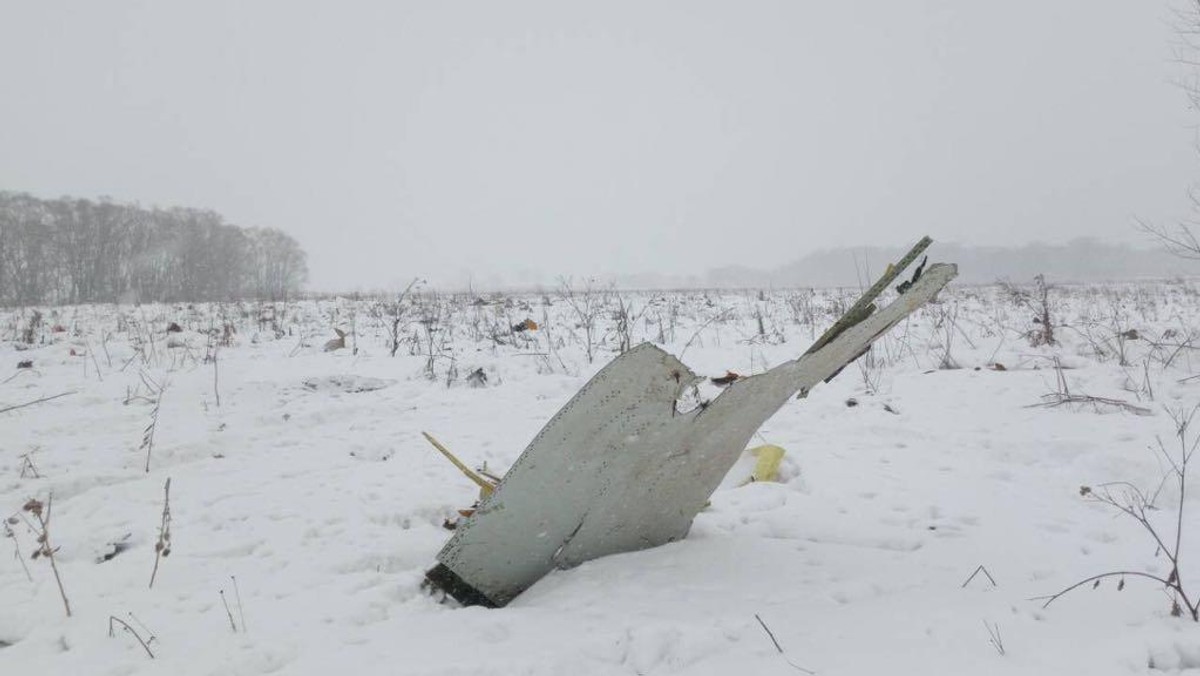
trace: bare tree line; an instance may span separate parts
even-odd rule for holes
[[[101,199],[97,201],[65,197],[46,201],[26,194],[0,191],[0,306],[61,303],[228,300],[238,298],[285,299],[298,290],[307,277],[306,255],[291,236],[268,228],[244,228],[229,224],[216,212],[187,208],[153,209]]]

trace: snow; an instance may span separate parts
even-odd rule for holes
[[[422,588],[423,574],[449,536],[442,523],[473,502],[478,490],[424,441],[425,429],[471,464],[506,469],[546,421],[614,354],[616,322],[607,311],[596,318],[597,361],[585,359],[585,322],[561,299],[530,295],[473,304],[474,297],[418,296],[403,308],[398,356],[392,358],[388,303],[341,298],[297,303],[43,308],[45,323],[32,347],[15,342],[31,310],[0,310],[0,408],[71,391],[69,396],[0,414],[0,516],[17,515],[28,498],[53,499],[50,539],[73,614],[67,618],[48,561],[28,559],[36,544],[24,521],[12,526],[33,582],[0,539],[0,673],[71,674],[732,674],[930,674],[1200,673],[1200,625],[1169,615],[1170,599],[1148,580],[1083,588],[1044,608],[1039,598],[1093,574],[1125,569],[1166,574],[1165,560],[1136,522],[1081,497],[1079,487],[1122,479],[1154,490],[1165,468],[1149,445],[1174,442],[1171,410],[1200,404],[1191,348],[1173,349],[1200,331],[1199,289],[1184,283],[1061,288],[1053,293],[1061,345],[1032,347],[1023,336],[1033,315],[995,288],[957,287],[887,335],[872,355],[771,418],[754,441],[787,448],[779,483],[743,483],[754,465],[749,455],[735,467],[683,542],[599,559],[548,576],[504,609],[461,608]],[[756,373],[797,355],[854,299],[852,290],[821,291],[804,307],[802,295],[783,290],[758,295],[738,292],[631,294],[633,343],[655,339],[701,374]],[[1030,407],[1056,388],[1055,356],[1073,391],[1148,406],[1154,415],[1140,416],[1107,406]],[[171,478],[172,549],[149,589],[167,477]],[[1193,583],[1199,558],[1193,490],[1184,523],[1183,582]],[[1171,536],[1179,493],[1167,485],[1153,523]],[[142,437],[164,381],[148,474]],[[118,625],[110,638],[109,616],[127,621],[149,644],[154,660]],[[334,327],[352,331],[343,350],[321,352]],[[1114,334],[1132,327],[1144,338],[1126,342],[1123,367]],[[470,387],[464,376],[482,366],[487,386]],[[173,320],[185,329],[171,348],[164,328]],[[538,321],[538,331],[510,332],[526,316]],[[226,322],[236,329],[231,345],[217,345]],[[948,343],[957,370],[939,370]],[[22,471],[28,453],[40,477]],[[34,368],[8,371],[27,358]]]

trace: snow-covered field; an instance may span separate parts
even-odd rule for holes
[[[477,490],[420,436],[427,430],[469,462],[503,472],[545,422],[625,343],[657,342],[704,375],[753,374],[800,354],[854,299],[857,290],[489,296],[410,295],[400,304],[368,298],[258,304],[49,308],[0,311],[0,409],[64,393],[63,397],[0,413],[0,516],[16,516],[0,546],[0,674],[794,674],[1110,674],[1200,671],[1200,624],[1171,614],[1171,599],[1157,583],[1132,575],[1085,586],[1043,609],[1042,597],[1094,574],[1122,570],[1168,576],[1167,558],[1139,522],[1081,494],[1081,487],[1125,480],[1155,495],[1148,518],[1171,548],[1180,496],[1153,444],[1179,448],[1171,413],[1200,404],[1200,309],[1200,285],[1175,283],[1053,289],[1050,298],[1056,346],[1030,346],[1035,309],[998,288],[955,287],[878,343],[874,351],[803,401],[790,403],[761,430],[761,441],[787,448],[780,482],[742,485],[753,460],[738,464],[684,541],[552,573],[505,609],[460,608],[421,588],[422,576],[449,535],[442,523],[473,502]],[[1183,522],[1181,566],[1185,591],[1200,596],[1200,525],[1193,486]],[[37,520],[23,505],[52,497],[48,543],[72,612],[67,616],[49,560],[35,558]],[[1064,380],[1071,394],[1110,398],[1147,408],[1148,414],[1105,402],[1038,407]],[[170,478],[170,548],[149,588]],[[336,327],[346,331],[345,348],[325,352]],[[109,619],[121,619],[147,641],[152,660],[134,635]],[[537,330],[511,329],[529,318]]]

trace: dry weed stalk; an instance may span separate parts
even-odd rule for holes
[[[159,536],[155,546],[155,560],[148,588],[153,588],[161,558],[169,556],[171,549],[171,519],[169,501],[169,495],[171,480],[168,476],[164,488],[164,503],[160,526]]]
[[[792,662],[787,656],[784,650],[772,631],[757,613],[754,616],[757,621],[769,638],[779,654],[786,663],[794,669],[810,675],[816,675],[814,671],[800,666]]]
[[[980,564],[960,586],[960,588],[966,588],[977,575],[982,572],[986,578],[991,584],[993,588],[998,586],[995,580],[985,566]]]
[[[150,422],[144,430],[142,441],[139,450],[144,449],[146,453],[145,468],[146,473],[150,473],[150,462],[162,399],[168,383],[165,379],[161,385],[155,382],[151,379],[149,385],[155,396],[154,405],[150,415]],[[149,377],[143,374],[143,382]]]
[[[992,623],[990,626],[985,619],[983,623],[989,635],[989,643],[997,652],[1001,656],[1006,656],[1006,650],[999,629],[998,623]]]
[[[14,548],[14,558],[19,561],[28,579],[32,584],[33,579],[19,547],[19,542],[16,537],[16,535],[11,526],[19,523],[20,519],[16,516],[10,516],[4,523],[4,537],[13,540]]]
[[[225,595],[223,587],[219,592],[223,605],[227,613],[227,617],[231,627],[231,631],[235,633],[239,632]]]
[[[26,453],[21,455],[20,478],[42,478],[42,477],[32,459],[33,454],[40,450],[36,447]]]
[[[49,496],[45,504],[33,498],[29,499],[22,508],[24,512],[31,514],[38,524],[32,527],[37,537],[38,548],[32,555],[33,559],[44,557],[49,560],[68,618],[72,615],[68,599],[64,589],[54,556],[58,549],[51,544],[49,528],[51,517],[52,496]]]
[[[242,625],[242,630],[244,634],[247,629],[246,622],[244,618],[244,613],[242,601],[240,594],[240,590],[235,576],[231,575],[230,578],[233,584],[235,595],[236,603],[238,611],[239,619]]]
[[[401,339],[401,333],[400,324],[404,318],[405,308],[404,302],[409,293],[421,280],[415,277],[399,295],[395,302],[387,305],[386,310],[391,319],[391,323],[389,329],[390,356],[395,357],[397,351],[398,351]]]
[[[143,640],[136,630],[127,623],[119,618],[110,615],[109,622],[109,637],[115,637],[114,623],[119,623],[122,627],[124,631],[133,635],[146,652],[150,659],[156,659],[149,647],[147,641]]]
[[[1071,392],[1062,364],[1058,358],[1054,357],[1056,380],[1056,390],[1041,396],[1044,401],[1034,404],[1028,405],[1027,408],[1038,407],[1054,408],[1065,404],[1091,404],[1098,412],[1102,406],[1116,408],[1142,416],[1151,415],[1152,411],[1148,408],[1129,403],[1121,400]]]
[[[49,401],[74,394],[77,392],[75,391],[70,391],[59,394],[40,398],[20,404],[9,406],[4,408],[0,408],[0,413],[3,413],[24,408],[30,406]]]
[[[1018,306],[1032,311],[1036,314],[1032,319],[1032,323],[1038,327],[1027,332],[1026,336],[1032,347],[1044,345],[1052,346],[1058,344],[1054,331],[1053,310],[1050,298],[1050,292],[1054,287],[1046,283],[1044,275],[1040,274],[1034,278],[1035,287],[1032,293],[1007,282],[1001,282],[1001,287],[1009,297],[1010,302]]]
[[[1165,577],[1159,574],[1130,570],[1111,571],[1083,579],[1052,595],[1045,598],[1044,607],[1071,591],[1088,584],[1095,590],[1105,578],[1118,577],[1117,591],[1124,590],[1126,577],[1145,578],[1161,584],[1171,598],[1171,615],[1178,617],[1186,611],[1195,622],[1200,622],[1200,599],[1193,601],[1185,589],[1180,568],[1180,559],[1189,461],[1200,442],[1200,436],[1189,435],[1190,425],[1200,409],[1199,405],[1188,411],[1168,411],[1175,425],[1175,435],[1178,440],[1178,449],[1174,455],[1168,451],[1161,438],[1157,438],[1154,450],[1170,467],[1155,491],[1150,495],[1129,482],[1121,481],[1103,484],[1096,487],[1082,486],[1079,493],[1086,499],[1106,505],[1131,518],[1141,526],[1156,544],[1155,556],[1161,553],[1167,558],[1169,569]],[[1152,523],[1150,512],[1157,509],[1154,504],[1164,485],[1173,478],[1178,488],[1178,505],[1175,515],[1175,530],[1173,538],[1167,537]]]

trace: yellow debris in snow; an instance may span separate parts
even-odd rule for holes
[[[774,445],[768,444],[749,449],[748,453],[757,458],[756,464],[750,480],[755,481],[777,481],[779,468],[786,451],[781,447]]]

